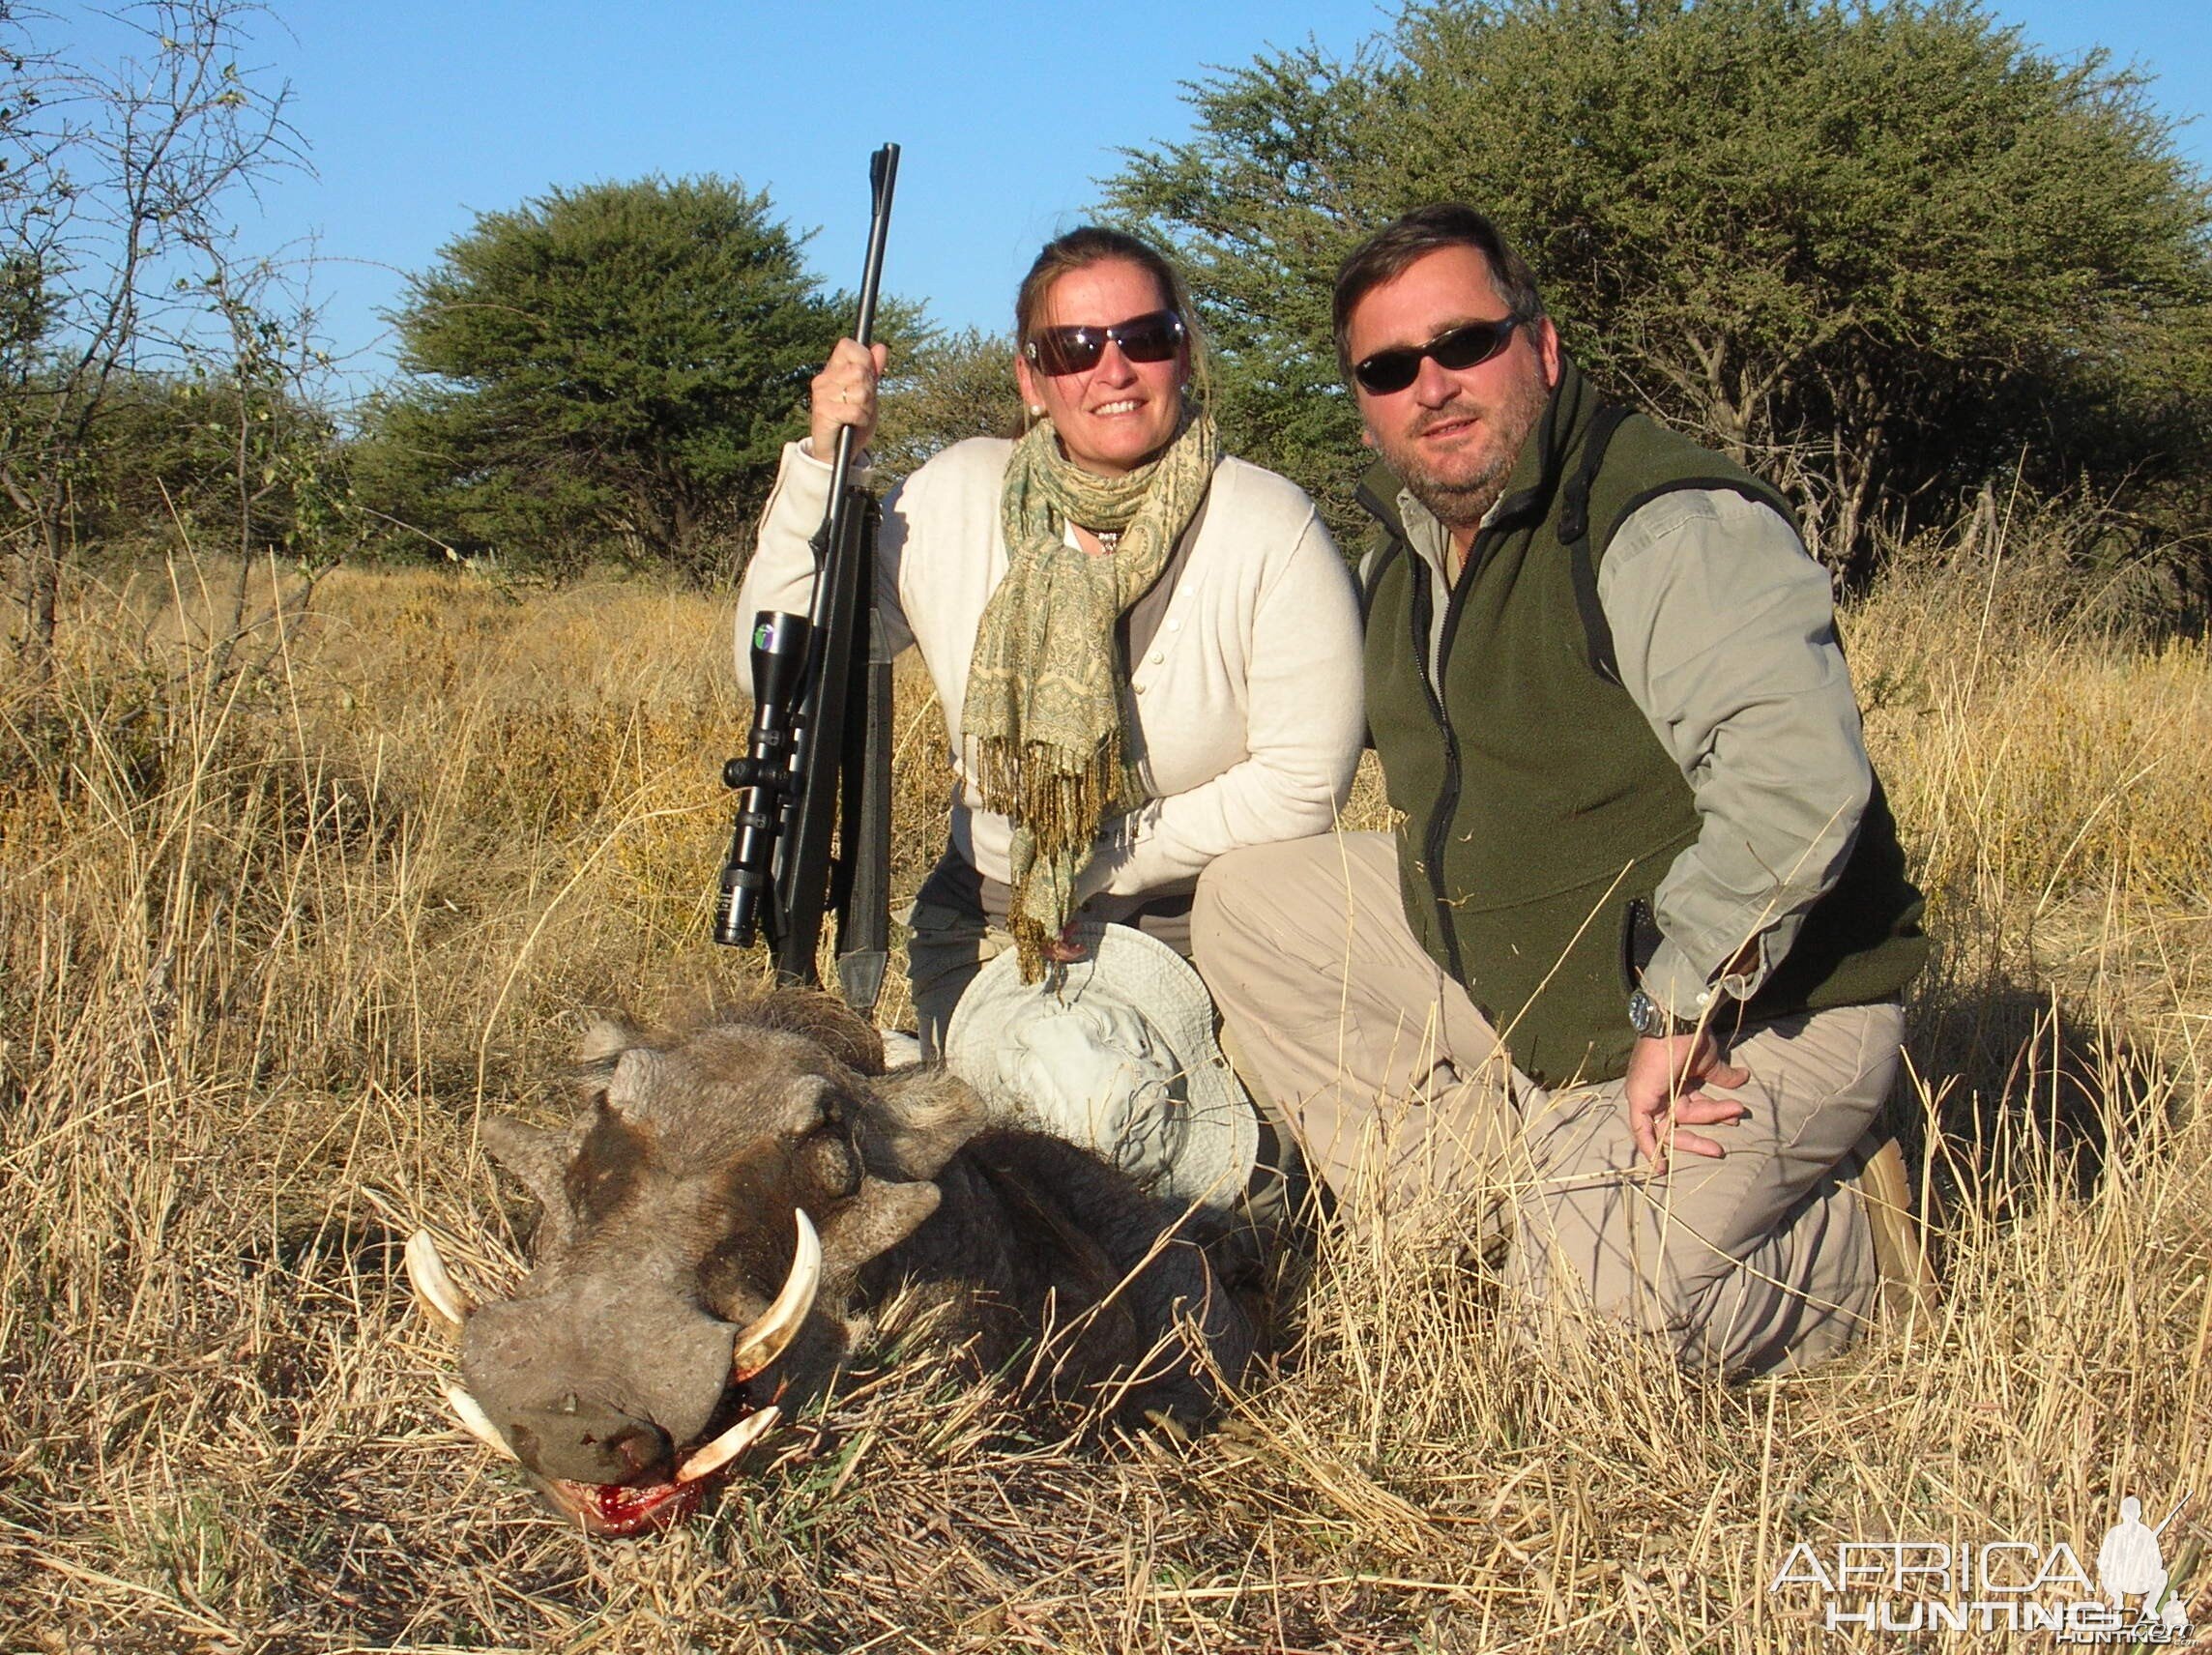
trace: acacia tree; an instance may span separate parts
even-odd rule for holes
[[[1333,265],[1357,238],[1414,204],[1458,197],[1491,211],[1532,260],[1570,349],[1607,386],[1775,478],[1799,500],[1814,546],[1842,569],[1864,571],[1883,518],[1891,525],[2022,458],[2052,483],[2099,467],[2141,479],[2190,463],[2212,378],[2202,341],[2212,305],[2211,206],[2134,76],[2096,54],[2068,65],[2041,58],[1966,0],[1864,6],[1772,0],[1509,0],[1419,6],[1350,63],[1307,51],[1271,54],[1195,89],[1196,135],[1129,157],[1112,201],[1182,249],[1226,360],[1223,380],[1235,436],[1342,508],[1355,427],[1328,346],[1327,295]]]
[[[410,381],[385,401],[371,422],[377,453],[367,465],[436,531],[467,542],[514,545],[589,532],[627,539],[648,558],[703,573],[713,537],[758,508],[772,479],[781,443],[804,430],[800,411],[807,381],[846,324],[844,305],[821,294],[800,262],[801,240],[771,217],[768,195],[713,176],[557,189],[509,212],[490,213],[443,249],[438,266],[412,280],[410,300],[393,317]]]
[[[1015,354],[1011,336],[970,328],[944,338],[924,338],[891,362],[884,390],[883,416],[872,444],[877,472],[887,478],[902,478],[946,447],[972,436],[1017,436],[1024,426],[1024,408],[1013,372]]]
[[[63,569],[71,550],[75,491],[98,463],[99,431],[114,392],[142,372],[175,370],[234,339],[249,309],[223,204],[257,176],[297,160],[282,86],[265,87],[238,66],[259,7],[241,0],[151,0],[113,11],[32,12],[0,3],[0,58],[8,77],[0,93],[0,483],[20,547],[27,626],[18,647],[35,682],[50,674]],[[117,30],[128,48],[102,65],[81,39],[71,48],[46,44],[68,25],[95,34]]]

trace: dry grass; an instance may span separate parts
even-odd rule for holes
[[[1915,1006],[1916,1119],[1948,1202],[1943,1311],[1812,1377],[1732,1390],[1691,1383],[1634,1354],[1533,1363],[1496,1335],[1484,1284],[1456,1258],[1329,1256],[1293,1321],[1296,1357],[1202,1442],[1086,1445],[953,1380],[892,1328],[829,1416],[793,1435],[751,1495],[684,1531],[635,1544],[590,1544],[557,1525],[441,1418],[430,1383],[450,1358],[395,1285],[397,1236],[425,1219],[488,1281],[516,1267],[509,1203],[474,1142],[485,1106],[535,1107],[590,1006],[657,1002],[717,973],[757,971],[702,944],[726,817],[713,770],[742,731],[720,604],[626,585],[512,597],[441,574],[335,576],[310,624],[258,673],[210,685],[195,594],[159,578],[84,597],[50,713],[5,687],[0,780],[0,1648],[37,1651],[1255,1649],[1828,1648],[1805,1595],[1765,1590],[1790,1544],[1897,1535],[2072,1541],[2087,1557],[2124,1492],[2161,1513],[2203,1466],[2212,1419],[2204,1042],[2212,1036],[2212,674],[2198,646],[2148,648],[2073,634],[1960,577],[1902,583],[1853,618],[1851,640],[1879,757],[1932,889],[1945,952]],[[899,875],[910,890],[939,846],[935,714],[909,686]]]

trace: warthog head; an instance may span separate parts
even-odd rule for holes
[[[941,1205],[935,1176],[981,1124],[981,1107],[965,1088],[935,1071],[886,1078],[876,1032],[820,997],[779,994],[681,1037],[650,1037],[623,1023],[602,1023],[585,1040],[582,1107],[567,1131],[547,1131],[497,1117],[482,1128],[491,1154],[529,1187],[542,1207],[535,1268],[511,1298],[475,1308],[453,1284],[425,1234],[411,1240],[406,1259],[420,1297],[461,1330],[461,1382],[446,1392],[464,1426],[523,1466],[554,1510],[598,1534],[637,1534],[689,1514],[716,1476],[775,1424],[787,1391],[803,1398],[828,1381],[848,1340],[842,1313],[857,1272],[911,1236]]]

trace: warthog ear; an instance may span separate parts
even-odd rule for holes
[[[510,1117],[491,1114],[482,1119],[480,1131],[484,1146],[495,1161],[523,1182],[543,1209],[537,1248],[540,1254],[567,1245],[573,1235],[573,1218],[566,1193],[565,1175],[572,1152],[568,1135],[536,1128]]]
[[[972,1089],[948,1073],[935,1069],[910,1069],[869,1081],[869,1096],[854,1122],[861,1158],[868,1172],[901,1182],[932,1179],[954,1153],[986,1123],[985,1106]]]
[[[820,1232],[825,1278],[833,1281],[845,1281],[865,1264],[906,1239],[936,1210],[942,1196],[937,1184],[927,1182],[891,1183],[864,1176],[859,1191],[825,1219]]]
[[[606,1083],[604,1096],[606,1105],[625,1119],[641,1122],[652,1115],[654,1095],[669,1084],[659,1072],[664,1064],[661,1055],[647,1047],[637,1046],[622,1051],[615,1060]]]
[[[623,1018],[608,1016],[597,1020],[585,1032],[579,1044],[578,1060],[589,1069],[608,1066],[626,1051],[642,1043],[647,1037],[641,1030]]]

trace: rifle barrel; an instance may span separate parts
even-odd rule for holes
[[[864,348],[872,344],[883,265],[899,156],[899,145],[887,142],[870,159],[872,208],[855,338]],[[840,426],[832,466],[830,510],[835,513],[843,500],[855,449],[853,426]],[[822,600],[818,582],[816,609]]]

